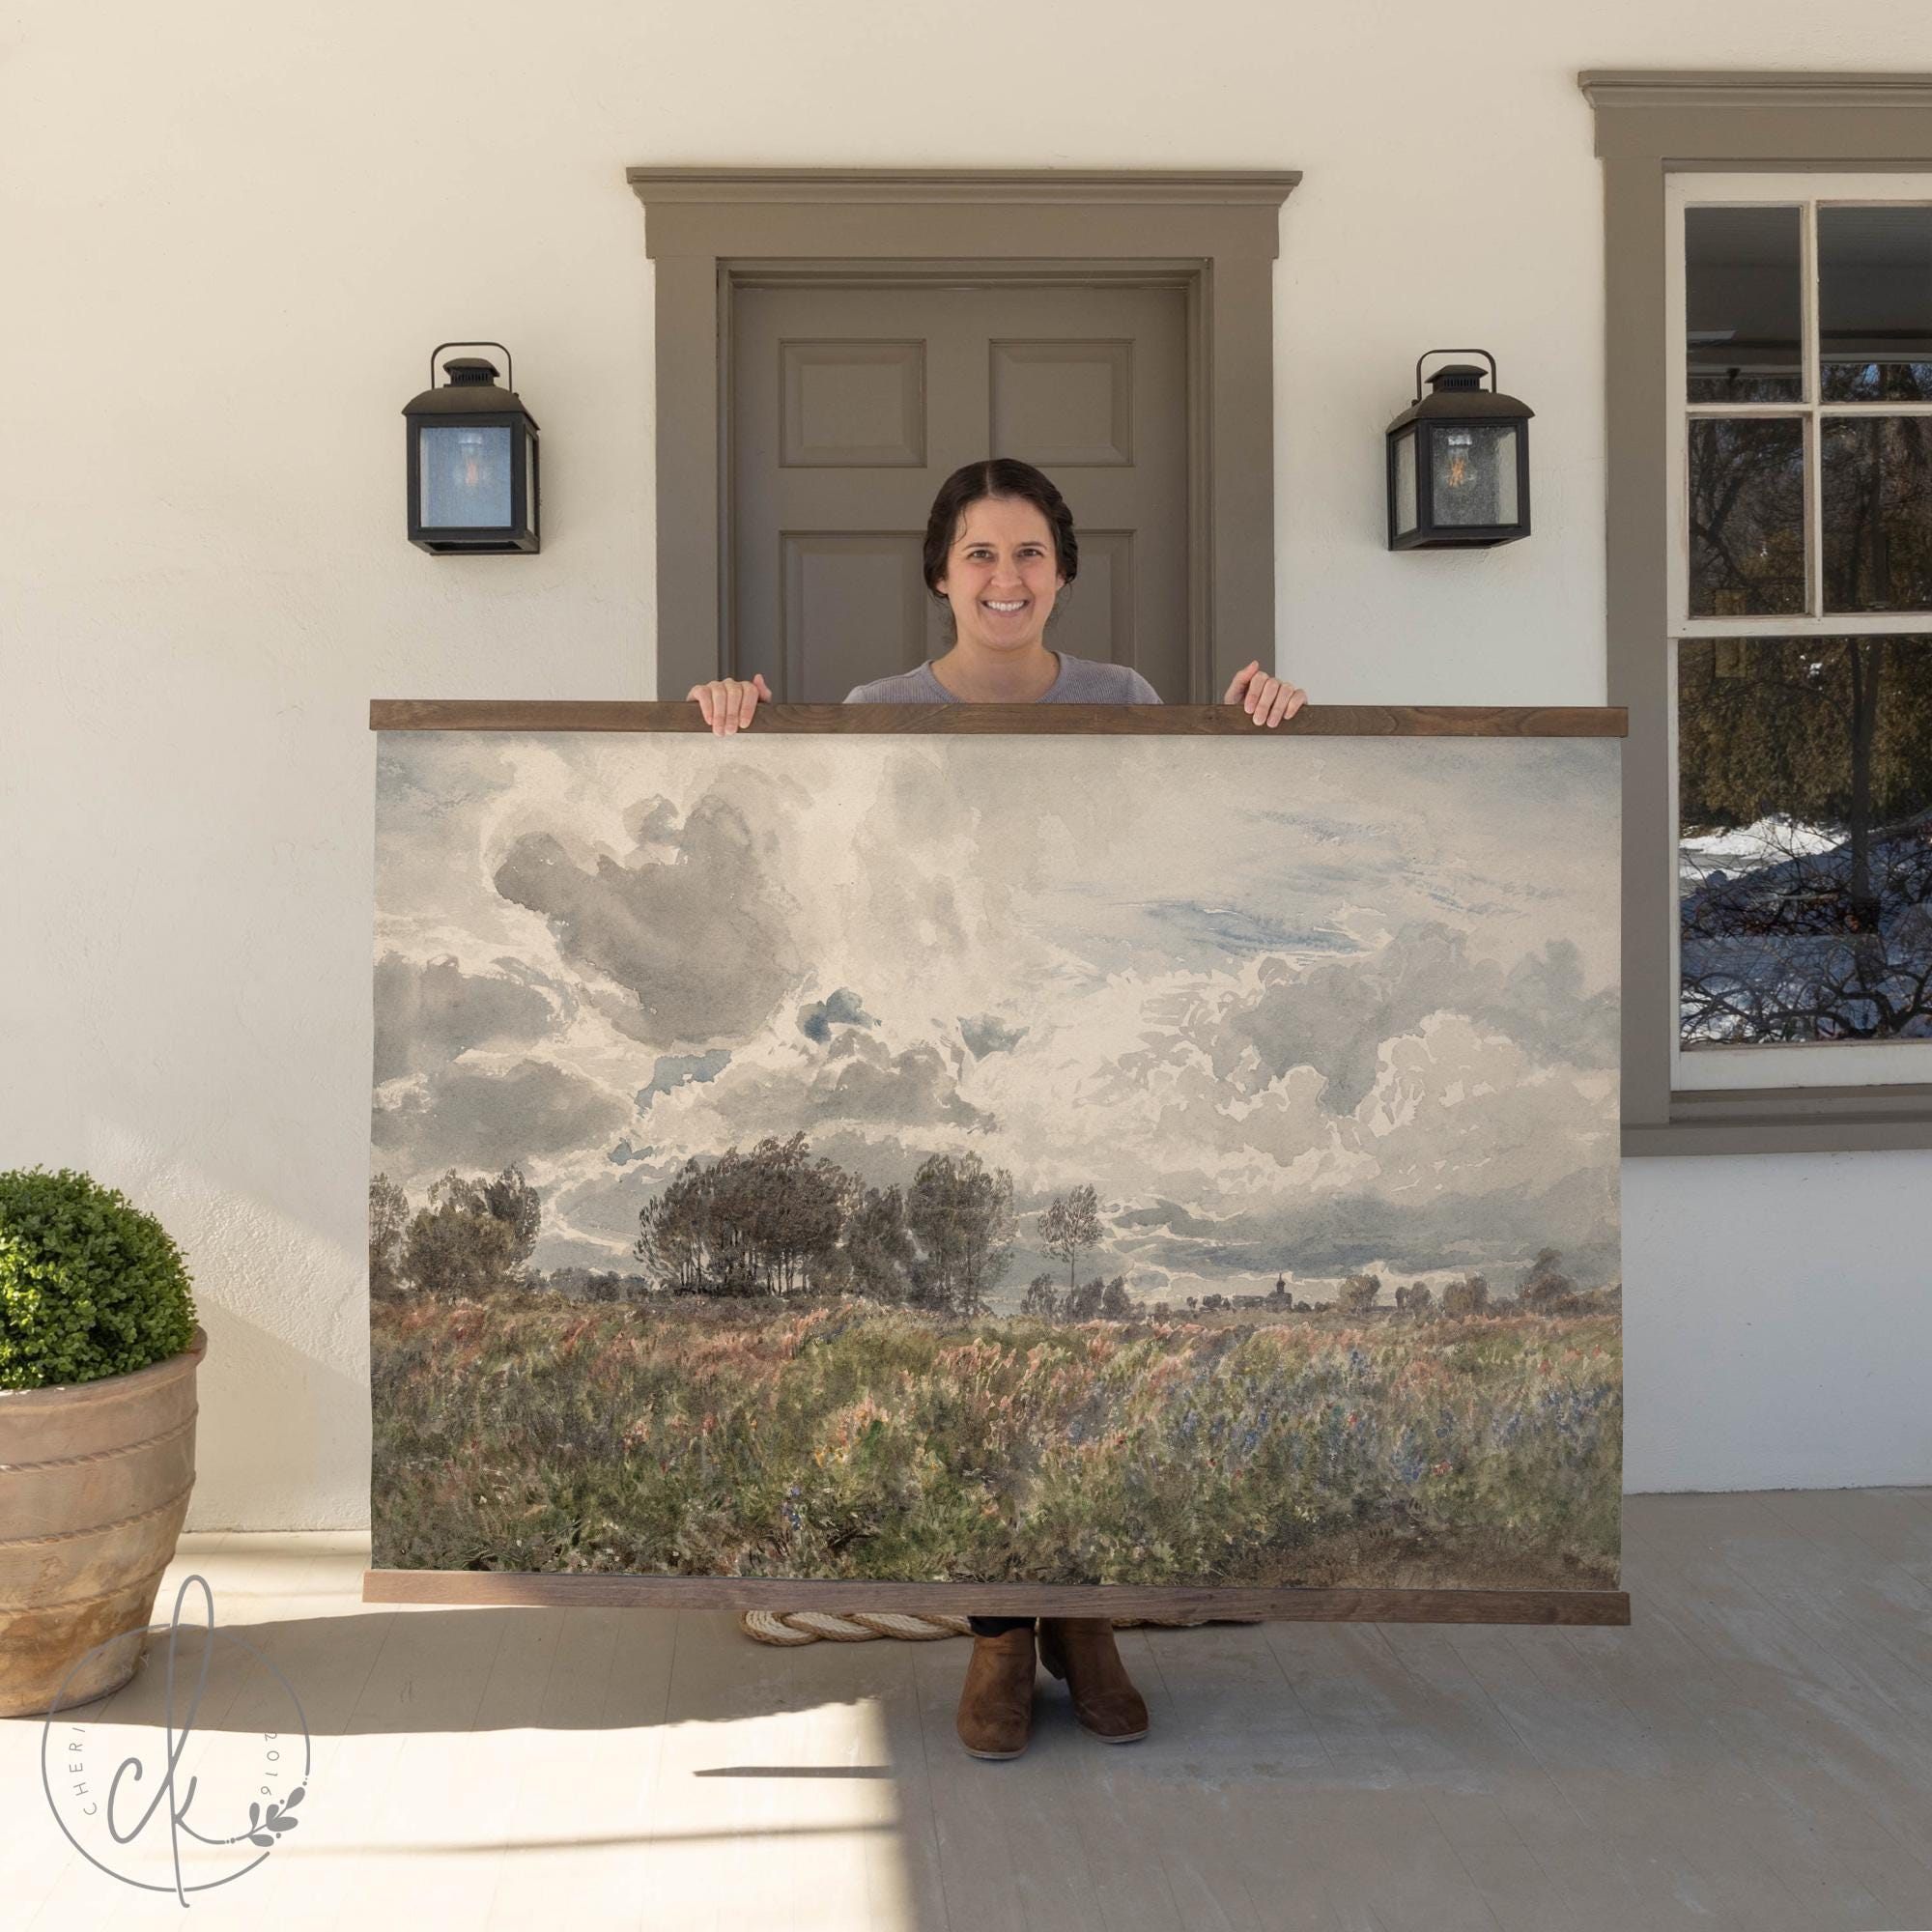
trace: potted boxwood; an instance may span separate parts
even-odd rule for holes
[[[103,1696],[128,1680],[141,1660],[160,1577],[173,1556],[194,1478],[195,1373],[208,1343],[195,1319],[188,1273],[175,1242],[154,1218],[80,1172],[0,1171],[0,1715],[45,1714],[76,1662],[104,1645],[67,1687],[61,1708]]]

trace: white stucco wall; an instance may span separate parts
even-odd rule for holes
[[[6,860],[0,1164],[79,1165],[127,1189],[185,1243],[210,1334],[192,1527],[353,1525],[366,1520],[367,1420],[363,1211],[368,1162],[371,696],[653,696],[652,280],[627,163],[1300,167],[1278,267],[1279,663],[1322,701],[1594,702],[1603,700],[1601,179],[1575,71],[1587,66],[1932,66],[1932,16],[1919,4],[1868,4],[1856,38],[1810,0],[1629,0],[1588,7],[1478,0],[1455,10],[1094,0],[933,10],[881,1],[578,4],[548,14],[506,4],[64,8],[37,0],[9,14],[0,71],[0,806]],[[1629,1487],[1698,1488],[1932,1481],[1923,1379],[1932,1312],[1911,1209],[1932,1184],[1932,1156],[1628,1162]],[[1391,557],[1380,545],[1380,439],[1424,347],[1476,342],[1537,411],[1534,539],[1483,557]],[[404,542],[400,415],[436,342],[472,330],[507,341],[545,439],[545,550],[538,558],[432,560]]]

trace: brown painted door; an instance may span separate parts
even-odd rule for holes
[[[1187,699],[1186,338],[1182,290],[1173,286],[1091,287],[747,287],[735,295],[732,351],[734,615],[738,675],[762,670],[776,696],[791,701],[838,702],[855,684],[913,667],[945,651],[941,611],[924,589],[920,561],[925,519],[940,482],[963,462],[1007,455],[1034,463],[1055,481],[1074,515],[1080,569],[1047,642],[1073,655],[1133,665],[1170,703]]]

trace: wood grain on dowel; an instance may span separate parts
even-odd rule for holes
[[[1309,706],[1274,727],[1259,726],[1238,705],[993,704],[793,704],[760,703],[751,729],[760,733],[915,733],[1129,735],[1240,735],[1258,740],[1293,736],[1623,738],[1628,715],[1622,707]],[[709,732],[696,702],[572,700],[373,699],[370,708],[371,729],[551,732]]]
[[[369,1569],[363,1575],[364,1603],[573,1607],[614,1606],[802,1610],[930,1611],[955,1615],[1050,1615],[1242,1614],[1279,1620],[1568,1625],[1628,1625],[1629,1595],[1617,1590],[1343,1589],[1201,1588],[1167,1586],[825,1581],[652,1576]]]

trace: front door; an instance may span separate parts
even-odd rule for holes
[[[1041,468],[1067,499],[1079,543],[1079,570],[1046,641],[1054,650],[1134,666],[1170,703],[1188,699],[1187,369],[1184,291],[1174,285],[941,287],[748,286],[735,291],[731,349],[733,626],[737,676],[762,671],[777,698],[792,702],[838,702],[855,684],[913,667],[946,650],[942,608],[925,592],[921,564],[923,528],[937,487],[959,465],[989,456],[1013,456]]]

